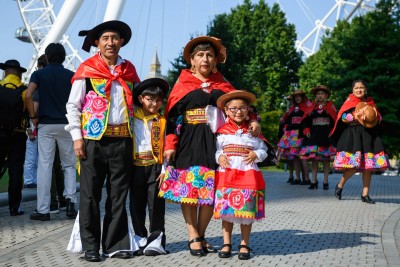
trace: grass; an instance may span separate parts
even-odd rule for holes
[[[9,178],[8,177],[8,172],[6,172],[2,178],[0,180],[0,193],[4,192],[8,192],[8,182]]]

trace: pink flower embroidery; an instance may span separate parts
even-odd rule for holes
[[[94,99],[93,97],[91,108],[94,114],[95,113],[100,113],[104,112],[107,108],[107,103],[105,99],[101,97],[95,97]]]

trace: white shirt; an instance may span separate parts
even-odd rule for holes
[[[81,127],[81,113],[83,104],[86,94],[86,82],[84,78],[82,79],[76,79],[72,86],[70,95],[66,107],[67,112],[66,116],[68,120],[69,124],[65,126],[65,130],[70,132],[71,136],[74,141],[82,138]],[[127,122],[126,111],[126,107],[124,103],[124,94],[122,85],[117,81],[113,81],[111,85],[110,98],[110,108],[108,118],[108,125],[115,125],[122,124]],[[118,66],[126,61],[119,57],[118,58],[115,66]],[[109,67],[110,73],[116,76],[116,72],[114,68]],[[103,60],[99,54],[100,59]]]

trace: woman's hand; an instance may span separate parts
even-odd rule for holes
[[[162,173],[157,177],[156,182],[158,182],[158,188],[161,188],[161,186],[163,182],[165,177],[165,173]]]
[[[255,120],[252,120],[249,124],[249,131],[254,137],[258,137],[261,132],[261,127],[259,123]]]
[[[244,156],[243,162],[247,165],[250,165],[254,163],[257,158],[258,160],[258,157],[256,153],[252,150],[248,150],[248,154],[245,158]]]
[[[229,167],[230,167],[229,158],[228,160],[227,156],[222,154],[222,155],[219,156],[218,161],[219,165],[223,168],[225,169]]]
[[[163,154],[164,158],[166,158],[168,162],[168,164],[169,164],[175,160],[176,150],[172,149],[168,149],[170,150],[165,150]]]

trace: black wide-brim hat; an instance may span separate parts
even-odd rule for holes
[[[86,36],[82,48],[84,51],[89,52],[91,46],[96,47],[95,41],[99,39],[102,33],[109,30],[118,32],[121,38],[125,40],[122,44],[123,47],[128,43],[131,38],[132,34],[131,28],[125,23],[121,21],[115,20],[104,22],[96,26],[90,30],[83,30],[79,32],[78,36]]]
[[[147,88],[152,87],[156,87],[160,88],[163,92],[164,98],[167,96],[169,89],[169,85],[167,81],[161,78],[151,78],[144,80],[141,82],[134,88],[133,93],[134,104],[138,106],[142,106],[142,105],[139,101],[138,96],[142,94],[143,91]]]
[[[21,67],[19,61],[18,61],[14,59],[10,59],[12,60],[8,60],[4,63],[0,63],[0,69],[5,70],[8,68],[13,68],[17,69],[22,73],[26,72],[28,70],[25,68]]]

